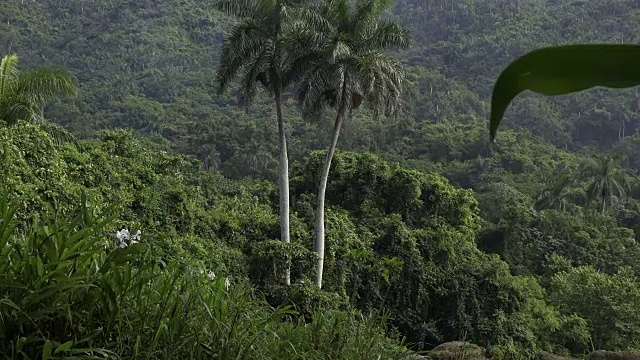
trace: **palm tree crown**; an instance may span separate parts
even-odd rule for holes
[[[404,72],[400,62],[383,52],[390,48],[402,48],[409,45],[409,37],[407,32],[394,22],[382,19],[382,15],[390,8],[392,2],[387,0],[358,0],[352,5],[349,0],[329,0],[318,5],[318,11],[327,22],[327,31],[318,35],[315,46],[311,49],[316,59],[314,65],[305,75],[302,80],[298,97],[307,118],[318,118],[326,104],[333,108],[344,107],[345,113],[360,106],[364,100],[373,111],[376,116],[393,113],[399,104],[404,77]]]
[[[616,157],[610,156],[605,156],[600,158],[598,163],[592,174],[591,179],[586,190],[589,195],[594,199],[598,199],[601,206],[601,212],[604,214],[606,210],[606,205],[607,201],[611,202],[614,197],[622,197],[628,187],[628,183],[623,170],[618,165]]]
[[[314,30],[310,26],[315,23],[308,8],[304,6],[305,0],[224,0],[216,3],[219,10],[238,17],[239,21],[223,42],[219,65],[216,78],[219,93],[223,92],[234,78],[239,78],[242,102],[248,106],[253,102],[257,89],[256,83],[259,83],[272,94],[283,91],[297,80],[302,72],[301,65],[308,62],[303,51],[303,44]]]
[[[584,190],[572,188],[575,183],[575,179],[569,169],[563,169],[555,174],[551,174],[550,180],[546,187],[537,194],[535,206],[536,210],[551,209],[556,209],[564,211],[569,209],[572,203],[576,203],[585,199]]]
[[[5,55],[0,64],[0,120],[4,121],[9,125],[15,124],[18,120],[24,120],[38,122],[43,120],[42,112],[45,105],[62,96],[71,96],[77,94],[76,79],[67,70],[44,67],[25,71],[17,69],[18,59],[17,55]]]

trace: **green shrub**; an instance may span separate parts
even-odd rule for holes
[[[113,205],[99,213],[87,196],[83,196],[81,206],[64,217],[43,211],[26,228],[26,232],[17,232],[16,205],[7,200],[6,193],[0,202],[0,349],[5,358],[46,359],[60,358],[73,359],[103,358],[124,359],[326,359],[327,353],[333,359],[375,358],[398,359],[407,354],[407,349],[386,336],[397,336],[386,331],[383,316],[362,317],[355,312],[334,311],[337,295],[305,287],[305,295],[294,299],[293,303],[305,298],[310,301],[298,307],[312,317],[299,316],[291,304],[273,307],[256,296],[251,286],[240,278],[225,276],[224,272],[206,271],[201,266],[155,256],[150,240],[143,236],[139,242],[115,239],[109,228],[115,218]]]

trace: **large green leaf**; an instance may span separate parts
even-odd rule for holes
[[[490,126],[490,135],[493,140],[505,112],[511,101],[522,92],[528,90],[550,96],[567,94],[584,90],[598,86],[613,88],[625,88],[640,85],[640,46],[632,45],[619,45],[596,44],[592,45],[570,45],[549,47],[533,51],[519,58],[510,64],[501,74],[496,82],[492,96]]]

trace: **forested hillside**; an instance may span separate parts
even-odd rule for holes
[[[406,76],[398,113],[378,118],[366,107],[355,109],[345,122],[329,177],[326,201],[326,247],[322,291],[313,285],[315,257],[313,248],[316,195],[326,149],[331,139],[333,113],[312,121],[301,112],[295,86],[284,92],[283,117],[287,122],[291,186],[291,245],[281,243],[278,221],[278,125],[272,96],[263,90],[248,107],[234,82],[226,92],[217,95],[216,77],[223,41],[238,20],[218,11],[214,3],[189,0],[138,1],[122,0],[6,0],[0,13],[0,55],[18,54],[20,70],[52,65],[66,69],[77,78],[78,96],[59,98],[43,109],[44,118],[69,130],[77,139],[59,141],[49,126],[23,122],[0,125],[1,188],[8,205],[0,207],[0,239],[17,250],[1,252],[13,265],[0,267],[8,286],[30,278],[35,287],[0,290],[0,348],[9,358],[45,347],[105,348],[95,356],[170,358],[184,355],[253,358],[409,359],[405,346],[417,351],[430,350],[440,343],[465,340],[486,348],[485,356],[497,359],[529,359],[546,352],[579,358],[594,350],[640,351],[640,118],[640,94],[635,90],[598,89],[555,98],[522,93],[509,108],[495,144],[489,143],[488,116],[490,91],[501,70],[520,55],[542,46],[573,43],[638,43],[640,39],[640,0],[398,0],[385,17],[405,27],[412,39],[411,47],[388,52],[399,59]],[[78,292],[65,309],[43,284],[59,283],[59,268],[76,269],[63,257],[35,249],[54,229],[83,241],[89,252],[82,273],[70,281]],[[121,256],[114,234],[124,227],[142,231],[143,246]],[[50,332],[44,335],[24,313],[34,312]],[[116,284],[105,298],[79,283],[99,288]],[[97,216],[115,214],[111,221],[88,220],[87,211]],[[291,286],[282,285],[290,262]],[[24,262],[21,250],[33,255],[33,263]],[[163,312],[150,316],[145,309],[156,306]],[[63,248],[67,243],[60,237],[52,247]],[[237,332],[221,324],[239,323]],[[49,228],[35,221],[39,212]],[[131,282],[132,271],[145,281]],[[39,309],[43,298],[51,308]],[[12,338],[13,331],[28,340]],[[127,328],[126,319],[138,321]]]

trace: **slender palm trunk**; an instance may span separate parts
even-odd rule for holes
[[[324,220],[325,198],[327,183],[332,160],[336,148],[339,135],[346,113],[346,107],[344,105],[340,107],[335,120],[332,138],[330,146],[326,155],[325,162],[323,167],[317,199],[316,230],[316,238],[314,244],[314,250],[318,255],[316,282],[318,288],[322,288],[322,282],[324,259],[324,249],[325,235]]]
[[[607,197],[603,196],[602,195],[601,206],[602,215],[605,215],[606,205],[606,198]]]
[[[280,88],[276,88],[275,95],[276,109],[279,133],[279,145],[280,149],[279,162],[279,204],[280,218],[281,240],[289,245],[290,241],[290,220],[289,216],[290,212],[289,207],[290,200],[289,193],[289,180],[288,159],[287,144],[285,128],[285,123],[282,112],[282,96]],[[287,260],[285,278],[285,284],[290,286],[290,260],[287,255]]]

